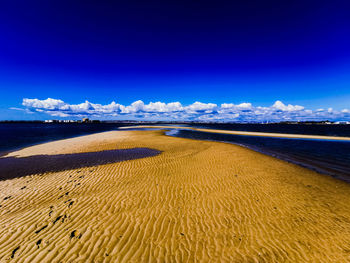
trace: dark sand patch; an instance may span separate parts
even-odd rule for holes
[[[154,156],[160,154],[160,151],[148,148],[134,148],[130,149],[109,150],[103,151],[82,153],[53,155],[38,155],[26,157],[0,157],[0,180],[4,180],[36,174],[41,174],[49,172],[56,172],[66,170],[76,169],[86,167],[106,164]]]

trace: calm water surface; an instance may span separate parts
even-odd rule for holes
[[[0,123],[0,152],[8,151],[41,143],[85,135],[106,131],[115,130],[121,126],[127,126],[126,124],[92,123],[69,123],[65,124],[49,123]]]

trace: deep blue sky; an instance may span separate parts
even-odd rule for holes
[[[38,118],[22,112],[7,109],[11,107],[21,107],[22,98],[45,99],[49,97],[63,100],[69,103],[80,103],[86,100],[103,104],[115,101],[122,104],[129,104],[135,100],[168,102],[177,101],[187,105],[196,101],[218,103],[235,103],[248,102],[266,107],[278,99],[286,103],[299,104],[312,109],[332,107],[336,109],[350,108],[350,1],[160,1],[2,1],[0,11],[0,84],[1,88],[0,109],[0,119],[11,119]]]

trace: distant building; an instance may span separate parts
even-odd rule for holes
[[[337,124],[344,124],[342,125],[346,124],[350,124],[350,121],[338,121],[334,123]]]
[[[83,123],[87,123],[90,122],[89,118],[83,118],[82,121]]]

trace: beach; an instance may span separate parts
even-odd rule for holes
[[[19,159],[64,156],[70,158],[87,153],[118,150],[117,159],[104,161],[105,155],[99,155],[100,163],[89,161],[80,166],[69,165],[50,170],[45,164],[40,172],[27,173],[25,177],[16,176],[0,181],[0,262],[252,262],[350,262],[350,184],[341,181],[243,147],[226,143],[195,140],[166,136],[163,131],[124,131],[106,132],[41,144],[19,150],[2,157]]]
[[[229,130],[211,129],[199,128],[184,126],[174,126],[170,125],[166,126],[158,125],[138,125],[140,126],[120,127],[120,129],[176,129],[189,130],[210,133],[226,134],[237,135],[251,136],[268,137],[280,138],[301,139],[326,140],[335,141],[350,141],[350,137],[338,136],[311,135],[305,134],[297,134],[283,133],[261,132],[243,131]]]

